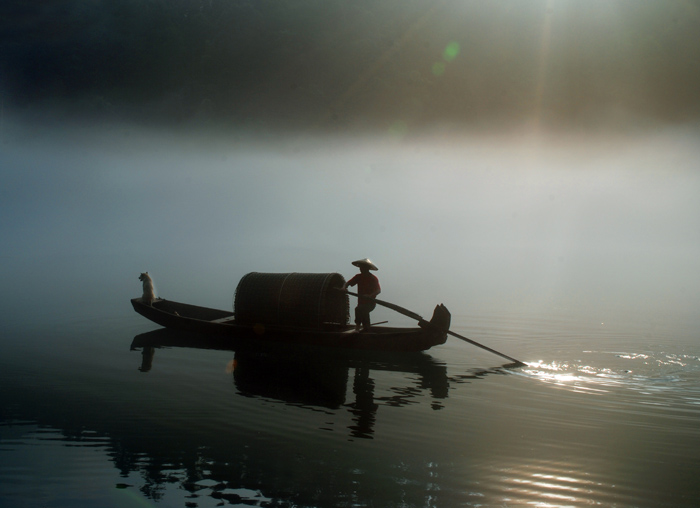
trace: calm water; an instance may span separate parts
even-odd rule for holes
[[[700,365],[696,332],[670,322],[635,321],[600,323],[569,315],[548,317],[454,314],[454,330],[522,359],[530,366],[516,370],[499,369],[499,358],[455,339],[424,354],[403,356],[331,355],[304,350],[279,356],[186,347],[142,347],[147,344],[189,339],[157,331],[124,303],[96,319],[37,323],[7,330],[1,352],[0,505],[9,507],[186,506],[542,506],[696,506],[700,497]]]

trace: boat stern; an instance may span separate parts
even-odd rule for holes
[[[447,308],[442,304],[440,304],[435,307],[431,320],[429,321],[422,320],[418,323],[421,328],[432,331],[439,335],[440,341],[436,343],[436,345],[445,343],[447,338],[447,333],[451,324],[451,314]]]

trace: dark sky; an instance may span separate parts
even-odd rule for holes
[[[256,126],[344,131],[395,125],[426,129],[439,124],[496,125],[536,122],[554,127],[693,122],[700,114],[700,3],[696,0],[494,0],[485,1],[363,0],[76,0],[32,2],[5,0],[0,6],[0,91],[5,111],[54,113],[64,115],[174,123],[217,121],[240,127]]]

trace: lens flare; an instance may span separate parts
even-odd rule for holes
[[[458,55],[460,51],[460,45],[456,42],[450,42],[446,47],[443,53],[443,59],[447,62],[454,60]]]

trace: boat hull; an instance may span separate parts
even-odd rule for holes
[[[169,329],[229,338],[233,341],[252,341],[262,343],[274,343],[295,344],[360,350],[413,352],[426,350],[434,346],[445,343],[449,326],[449,312],[443,306],[434,316],[430,326],[407,328],[375,326],[368,331],[356,332],[352,326],[331,325],[322,329],[275,326],[267,326],[261,323],[253,325],[236,323],[232,312],[191,305],[162,299],[157,300],[151,305],[145,304],[139,297],[130,301],[135,311],[155,323]]]

